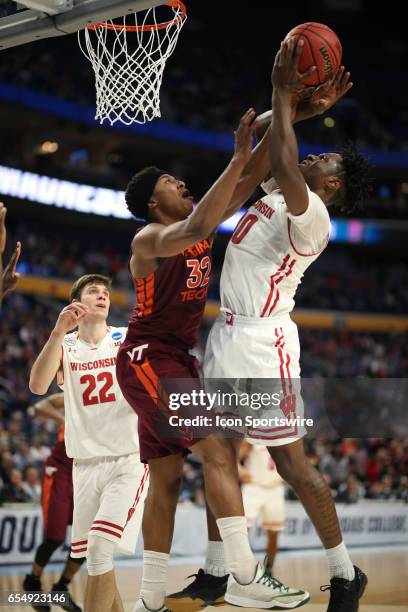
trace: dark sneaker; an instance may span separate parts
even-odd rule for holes
[[[41,582],[40,578],[35,576],[31,574],[27,574],[23,582],[23,588],[26,593],[34,592],[39,593],[43,593]],[[45,603],[41,605],[39,604],[32,604],[33,609],[39,612],[51,612],[51,606]]]
[[[55,594],[58,592],[66,592],[68,596],[68,604],[53,602],[53,605],[58,606],[64,610],[68,612],[82,612],[82,609],[75,603],[70,594],[66,585],[62,585],[59,583],[55,583],[52,587],[51,594]]]
[[[340,578],[335,577],[331,579],[330,584],[331,585],[323,586],[319,589],[322,591],[330,590],[330,601],[326,612],[357,612],[359,608],[359,600],[362,596],[366,587],[368,581],[367,577],[358,567],[354,566],[355,572],[355,576],[354,580],[350,581]]]
[[[198,573],[190,576],[187,578],[195,577],[195,580],[180,592],[173,593],[165,598],[171,600],[167,603],[174,607],[175,601],[173,600],[178,600],[176,609],[180,610],[185,607],[186,610],[198,610],[209,605],[216,605],[224,602],[224,595],[226,591],[228,580],[228,574],[222,577],[218,577],[205,573],[203,569],[199,569]]]

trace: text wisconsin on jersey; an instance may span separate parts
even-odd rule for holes
[[[116,357],[112,357],[110,358],[100,359],[90,362],[70,362],[71,370],[74,371],[78,371],[91,370],[95,369],[104,368],[116,365]]]

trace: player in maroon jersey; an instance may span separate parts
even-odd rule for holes
[[[33,416],[37,415],[52,419],[60,424],[56,441],[44,466],[42,494],[42,503],[44,530],[44,540],[37,549],[31,573],[26,575],[22,586],[26,592],[42,592],[41,577],[44,569],[54,552],[65,540],[67,527],[72,523],[73,503],[72,468],[72,459],[67,457],[64,439],[64,402],[63,393],[52,395],[36,403],[29,410]],[[68,585],[86,558],[74,559],[69,555],[60,578],[52,587],[52,592],[68,591]],[[70,597],[69,604],[58,604],[65,610],[72,612],[81,612],[81,608]],[[33,605],[33,609],[41,611],[52,610],[49,604]]]
[[[171,437],[165,427],[170,415],[167,390],[162,383],[163,379],[198,379],[194,358],[187,352],[195,345],[204,309],[211,267],[211,241],[219,223],[243,204],[267,172],[267,166],[258,163],[266,142],[262,142],[255,151],[251,151],[255,112],[251,108],[242,118],[235,137],[235,152],[229,165],[193,211],[191,194],[183,182],[155,167],[146,168],[133,177],[126,190],[126,202],[132,214],[149,222],[133,237],[130,267],[136,290],[137,304],[129,325],[127,336],[118,353],[117,378],[125,398],[138,414],[141,459],[149,464],[150,484],[143,519],[144,563],[140,598],[133,610],[167,612],[164,604],[167,567],[182,473],[184,455],[191,449],[202,458],[207,499],[217,521],[226,550],[230,570],[248,593],[247,607],[254,597],[264,605],[290,601],[292,609],[309,598],[308,594],[285,587],[265,573],[263,566],[257,564],[250,549],[234,451],[222,438],[213,436],[203,439],[194,439],[186,433]]]

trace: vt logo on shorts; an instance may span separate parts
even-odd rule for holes
[[[131,362],[138,361],[142,360],[142,354],[144,350],[144,349],[148,348],[149,344],[143,344],[145,345],[140,345],[133,348],[132,351],[127,351],[127,354],[130,358]],[[135,357],[135,353],[136,355],[136,360]]]

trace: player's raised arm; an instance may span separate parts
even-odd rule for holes
[[[29,387],[32,393],[42,395],[46,393],[50,385],[61,365],[62,345],[65,334],[77,327],[78,323],[85,317],[88,312],[88,306],[76,301],[65,307],[61,312],[48,340],[34,363],[30,374]]]
[[[55,421],[61,424],[65,422],[64,409],[64,393],[55,393],[37,402],[28,409],[31,416],[41,416]]]
[[[280,49],[276,56],[272,73],[273,94],[272,99],[272,115],[270,131],[270,154],[271,174],[276,180],[283,193],[289,212],[295,215],[301,215],[308,207],[308,196],[306,182],[298,166],[298,146],[292,123],[292,96],[301,89],[303,80],[312,74],[316,67],[312,66],[305,74],[298,73],[298,64],[303,45],[302,38],[295,45],[295,41],[291,38],[282,42]]]
[[[242,117],[238,128],[235,134],[235,150],[232,159],[222,174],[203,197],[191,215],[186,219],[167,225],[152,223],[136,235],[132,244],[133,253],[137,253],[137,258],[152,259],[176,255],[193,244],[208,237],[217,227],[221,221],[245,166],[251,154],[253,138],[253,123],[256,111],[249,109]]]
[[[258,143],[252,152],[249,160],[245,167],[223,219],[224,220],[233,215],[249,198],[255,189],[270,173],[269,147],[274,146],[274,142],[270,142],[270,129],[272,114],[272,109],[258,116],[254,123],[255,135]],[[312,118],[325,112],[350,90],[353,85],[350,81],[350,74],[342,65],[333,78],[316,88],[305,86],[291,95],[291,119],[293,124]],[[272,186],[268,184],[269,189]]]

